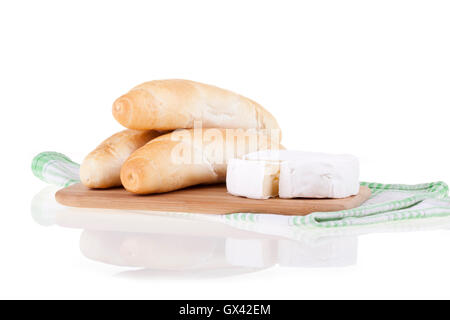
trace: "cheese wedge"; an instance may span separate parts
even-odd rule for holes
[[[242,159],[234,159],[228,163],[227,184],[228,192],[235,195],[258,199],[265,199],[279,195],[280,198],[344,198],[359,193],[359,162],[357,158],[351,155],[339,155],[298,151],[278,150],[276,151],[261,151],[245,155]]]
[[[280,169],[280,163],[276,161],[259,161],[236,159],[232,159],[228,161],[227,170],[227,174],[226,179],[227,189],[229,193],[234,195],[257,199],[267,199],[278,195],[278,180]]]

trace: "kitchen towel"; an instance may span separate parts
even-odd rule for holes
[[[73,184],[80,182],[80,178],[79,173],[80,165],[74,162],[69,158],[61,153],[53,152],[43,152],[34,157],[31,165],[33,174],[40,179],[50,184],[63,187],[67,187]]]
[[[221,220],[228,224],[240,223],[282,225],[298,227],[331,228],[361,225],[367,225],[397,221],[412,220],[434,217],[441,217],[450,216],[450,199],[448,195],[448,187],[446,183],[440,181],[415,185],[393,184],[388,184],[361,182],[361,184],[370,188],[372,192],[371,198],[357,208],[333,212],[315,212],[305,216],[292,216],[246,213],[237,213],[225,215],[207,215],[206,219]],[[48,183],[64,187],[80,182],[79,173],[79,165],[64,155],[56,152],[42,152],[32,160],[32,170],[35,176]],[[187,215],[198,216],[197,214],[185,214]]]

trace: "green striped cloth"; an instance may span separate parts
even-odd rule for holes
[[[220,220],[228,224],[237,224],[242,228],[242,224],[299,227],[311,227],[330,228],[367,225],[399,221],[423,219],[424,218],[450,216],[450,199],[448,195],[448,185],[441,181],[436,182],[413,185],[395,184],[386,184],[362,182],[360,184],[370,188],[372,192],[370,199],[358,207],[353,209],[333,212],[315,212],[305,216],[289,216],[270,214],[239,213],[224,215],[213,215],[183,214],[194,218]],[[42,152],[32,160],[32,170],[35,176],[48,183],[65,187],[79,182],[79,165],[62,154],[54,152]]]
[[[247,222],[259,224],[278,224],[299,227],[306,226],[311,227],[332,228],[375,224],[426,218],[431,217],[441,217],[450,216],[450,198],[448,198],[448,186],[443,182],[436,182],[414,185],[392,184],[386,184],[361,182],[361,185],[367,186],[371,189],[372,193],[371,197],[359,207],[352,209],[333,212],[315,212],[305,216],[279,216],[283,218],[279,218],[276,216],[245,213],[230,214],[224,217],[230,224]]]
[[[31,167],[33,174],[40,179],[47,183],[59,186],[66,187],[76,183],[80,182],[80,178],[79,173],[80,165],[74,162],[69,158],[61,153],[53,152],[43,152],[34,157]]]

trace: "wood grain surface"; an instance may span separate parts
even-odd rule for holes
[[[307,199],[303,198],[289,199],[272,198],[265,200],[259,200],[233,196],[227,193],[225,184],[197,186],[167,193],[147,195],[136,195],[119,188],[100,190],[89,189],[81,184],[76,184],[60,190],[55,195],[56,200],[61,204],[74,207],[138,210],[216,214],[222,214],[246,212],[257,213],[268,213],[290,215],[305,215],[312,212],[325,211],[337,211],[357,207],[370,197],[370,189],[363,186],[357,195],[341,199]]]

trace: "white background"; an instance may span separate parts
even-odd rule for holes
[[[235,278],[197,281],[145,279],[134,281],[114,278],[115,269],[87,260],[78,251],[79,231],[53,227],[45,228],[34,223],[29,212],[30,200],[45,184],[32,175],[30,165],[32,157],[41,151],[52,150],[62,152],[78,162],[103,139],[122,128],[111,116],[112,101],[135,85],[153,79],[184,78],[212,84],[238,92],[259,102],[276,116],[283,130],[283,144],[289,148],[316,151],[353,153],[361,159],[361,180],[388,183],[417,183],[441,180],[450,182],[450,152],[448,147],[450,95],[450,2],[444,1],[166,1],[2,1],[0,5],[0,97],[2,120],[1,195],[3,206],[0,228],[0,298],[282,298],[450,298],[449,279],[450,256],[443,250],[450,245],[448,231],[411,234],[371,235],[360,238],[358,266],[339,269],[273,269]]]

